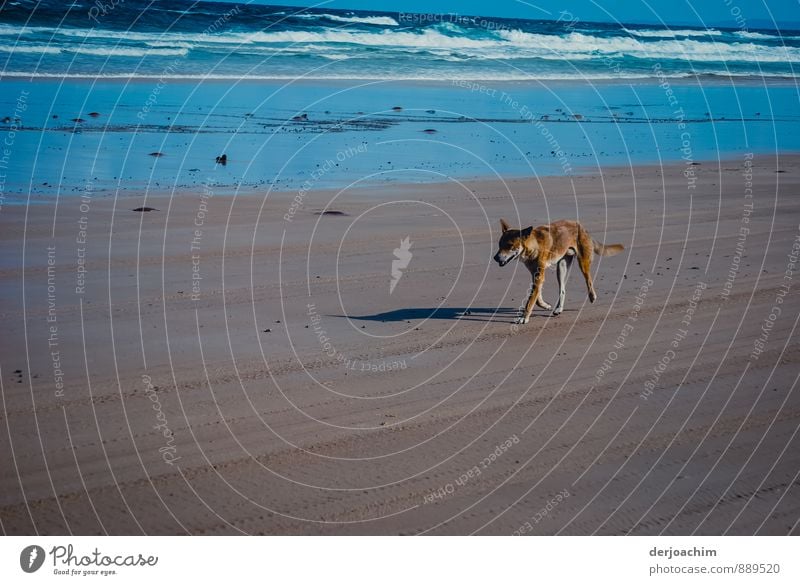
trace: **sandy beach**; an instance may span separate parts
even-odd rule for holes
[[[0,521],[7,534],[797,534],[800,515],[800,405],[797,337],[800,156],[783,155],[664,166],[609,167],[586,175],[355,188],[338,191],[216,193],[213,185],[171,197],[168,191],[116,198],[73,195],[48,204],[4,206],[0,215],[3,433]],[[539,308],[527,326],[512,325],[531,278],[518,262],[501,269],[493,261],[501,217],[521,227],[577,217],[598,241],[625,244],[624,254],[594,262],[598,301],[590,305],[577,269],[569,277],[565,312],[555,319]],[[410,258],[397,264],[392,292],[392,262],[405,237]],[[549,272],[545,299],[556,301],[555,273]]]

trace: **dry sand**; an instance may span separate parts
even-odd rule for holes
[[[5,534],[80,534],[469,534],[777,534],[798,533],[800,459],[797,327],[800,275],[784,278],[800,221],[800,157],[780,159],[755,159],[752,200],[745,196],[745,160],[697,165],[695,189],[679,167],[618,169],[567,179],[491,181],[308,193],[290,222],[284,219],[295,193],[206,196],[204,218],[202,193],[112,199],[95,196],[83,210],[74,195],[54,205],[5,206],[0,213],[3,425],[0,518]],[[525,225],[578,217],[598,240],[626,245],[626,253],[594,263],[599,301],[589,305],[578,270],[570,275],[565,313],[555,319],[538,308],[528,326],[511,327],[531,277],[519,262],[501,269],[492,262],[500,217]],[[408,235],[413,256],[389,295],[393,252]],[[84,290],[76,292],[80,255],[86,256]],[[545,299],[555,302],[555,274],[545,283]],[[327,206],[348,215],[315,215]],[[48,246],[52,247],[51,285],[48,293]],[[160,210],[135,214],[141,204]]]

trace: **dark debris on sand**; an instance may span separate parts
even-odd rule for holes
[[[314,213],[317,215],[321,215],[342,216],[347,216],[348,214],[342,211],[334,210],[326,210],[322,211],[318,211]]]

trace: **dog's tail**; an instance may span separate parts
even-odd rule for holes
[[[602,243],[593,240],[593,247],[595,254],[602,256],[612,256],[618,254],[624,250],[624,246],[621,244],[617,244],[605,245]]]

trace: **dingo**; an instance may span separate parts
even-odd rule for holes
[[[528,324],[535,303],[549,311],[552,306],[541,298],[541,292],[545,269],[556,265],[559,288],[559,299],[552,316],[559,316],[564,308],[565,293],[567,272],[574,255],[578,260],[578,264],[586,282],[590,302],[594,302],[597,297],[590,272],[593,253],[604,256],[611,256],[623,251],[624,247],[620,244],[607,245],[594,241],[578,221],[562,220],[534,228],[530,227],[521,230],[511,229],[507,221],[500,219],[502,233],[499,243],[499,250],[493,259],[502,267],[515,258],[520,258],[532,274],[533,281],[530,295],[522,315],[516,320],[517,324]]]

